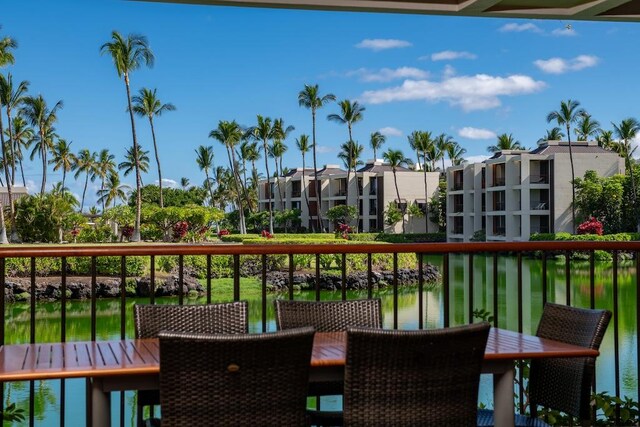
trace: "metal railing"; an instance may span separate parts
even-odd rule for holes
[[[321,255],[326,254],[337,254],[342,283],[346,283],[346,259],[351,254],[365,254],[366,297],[372,298],[374,291],[373,257],[377,254],[390,254],[392,258],[392,275],[390,297],[392,301],[392,328],[399,328],[399,309],[398,258],[401,253],[416,253],[418,305],[415,314],[417,329],[424,329],[426,309],[424,268],[427,257],[439,256],[442,281],[442,316],[438,326],[447,327],[456,323],[474,322],[474,309],[483,308],[493,313],[493,326],[504,327],[507,323],[498,307],[506,305],[506,294],[515,295],[517,308],[517,332],[524,332],[523,313],[533,307],[541,308],[548,300],[572,305],[572,291],[571,258],[574,253],[586,254],[588,259],[588,307],[593,308],[610,303],[614,315],[607,335],[613,334],[613,356],[614,395],[621,398],[620,316],[619,255],[623,252],[631,255],[632,265],[636,273],[640,268],[640,242],[611,242],[564,241],[556,242],[411,243],[401,244],[357,244],[265,245],[177,244],[66,246],[25,246],[0,248],[0,286],[5,289],[7,282],[7,260],[13,258],[25,258],[29,260],[29,343],[36,343],[37,330],[51,325],[36,318],[36,261],[43,258],[60,259],[61,303],[59,340],[65,341],[71,338],[67,332],[68,276],[68,261],[73,257],[85,257],[89,259],[91,317],[90,324],[90,338],[96,341],[97,319],[97,262],[102,257],[120,257],[119,322],[119,333],[122,338],[126,337],[127,257],[149,257],[150,267],[150,289],[148,303],[155,304],[156,262],[158,256],[177,256],[178,260],[178,304],[184,304],[185,256],[199,255],[206,258],[205,296],[207,304],[212,302],[212,259],[221,256],[231,256],[232,262],[233,301],[241,298],[240,268],[243,256],[258,256],[260,260],[260,330],[267,331],[267,291],[268,255],[284,255],[288,262],[284,271],[288,278],[288,283],[292,283],[296,267],[294,255],[311,255],[315,258],[314,285],[311,291],[315,300],[321,300]],[[523,292],[523,258],[537,251],[541,257],[540,293],[535,300],[525,299]],[[466,255],[464,308],[454,306],[450,257],[459,254]],[[612,294],[596,291],[596,251],[605,251],[612,254],[611,268],[604,271],[612,277]],[[636,274],[631,283],[636,293],[633,313],[621,312],[628,323],[633,316],[636,330],[633,340],[636,352],[636,366],[640,366],[640,341],[637,336],[640,329],[640,299],[640,275]],[[557,288],[550,288],[548,260],[556,256],[564,257],[564,301],[557,301]],[[499,292],[499,275],[498,262],[506,253],[516,258],[517,274],[504,279],[508,292]],[[474,257],[483,256],[493,265],[482,278],[474,278]],[[5,344],[7,304],[0,298],[0,343]],[[65,408],[65,382],[61,381],[60,425],[66,425]],[[637,367],[625,372],[625,381],[633,382],[640,396]],[[492,290],[489,297],[476,298],[474,290],[486,283]],[[34,425],[34,385],[31,381],[29,420]],[[339,293],[333,295],[344,300],[348,297],[346,287],[342,286]],[[285,298],[294,299],[294,288],[290,285],[285,293]],[[124,425],[124,399],[121,398],[120,424]],[[522,403],[523,388],[517,390]],[[3,392],[0,401],[6,402]],[[402,311],[403,319],[409,313]],[[520,370],[520,384],[523,384]]]

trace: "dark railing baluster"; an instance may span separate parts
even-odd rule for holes
[[[5,345],[5,324],[6,320],[5,307],[5,301],[4,294],[6,291],[6,267],[5,258],[0,258],[0,290],[2,288],[3,296],[0,300],[0,345]],[[4,383],[0,382],[0,411],[4,412]]]
[[[424,289],[424,278],[423,269],[424,257],[422,253],[418,253],[418,308],[418,329],[422,330],[424,327],[424,295],[423,297]]]
[[[372,298],[373,290],[373,282],[372,261],[372,255],[371,253],[367,253],[367,298],[370,299]]]
[[[593,309],[595,308],[595,251],[592,249],[589,253],[589,278],[590,300],[590,308]]]
[[[36,258],[31,256],[30,263],[31,270],[30,287],[30,343],[33,344],[36,342],[36,291],[37,293],[36,284]],[[29,426],[33,427],[35,422],[35,385],[34,381],[29,381]]]
[[[493,278],[493,313],[494,319],[493,323],[494,327],[498,327],[499,323],[498,318],[499,320],[499,297],[498,274],[498,255],[495,251],[492,256],[493,264],[493,272],[492,270]]]
[[[344,301],[347,297],[346,293],[347,285],[346,262],[347,264],[346,257],[346,253],[343,253],[341,257],[341,299]]]
[[[613,281],[612,285],[613,289],[613,320],[614,342],[614,358],[615,396],[621,398],[620,385],[620,367],[619,338],[619,334],[618,291],[618,251],[614,250],[612,253],[613,261]],[[616,425],[620,425],[620,405],[616,403],[615,420]]]
[[[61,311],[60,309],[61,317],[61,342],[66,342],[66,307],[67,297],[66,293],[67,289],[67,257],[61,257]],[[60,426],[65,426],[66,393],[66,383],[65,379],[61,379],[60,382]],[[3,270],[1,273],[4,274]]]
[[[547,265],[547,254],[546,250],[542,252],[542,302],[543,308],[545,304],[546,304],[548,296],[548,288]]]
[[[122,255],[121,260],[121,276],[120,299],[121,297],[120,306],[120,335],[121,339],[125,339],[126,335],[126,282],[127,278],[126,265],[126,257]]]
[[[315,259],[315,299],[316,301],[320,301],[320,255],[321,254],[317,253]]]
[[[640,252],[637,251],[634,253],[635,257],[635,278],[636,306],[636,337],[640,331]],[[636,352],[637,366],[640,366],[640,339],[636,339]],[[640,380],[636,377],[638,397],[637,401],[640,401]]]
[[[178,304],[183,306],[184,300],[184,256],[179,254],[178,259],[178,267],[179,271],[178,278]]]
[[[392,283],[393,289],[393,329],[398,329],[398,253],[394,251],[393,256],[393,279]]]
[[[266,332],[267,328],[266,321],[267,323],[267,318],[266,314],[267,306],[266,302],[267,296],[266,287],[267,289],[267,258],[266,254],[262,254],[261,257],[261,297],[262,319],[261,317],[262,325],[262,332]]]
[[[468,256],[468,278],[469,276],[468,285],[468,323],[474,323],[474,318],[473,314],[474,310],[474,257],[473,253],[469,253]]]
[[[288,270],[289,274],[288,281],[289,279],[289,300],[293,300],[294,296],[294,275],[295,265],[294,256],[292,253],[288,254],[288,262],[289,266]]]
[[[569,306],[571,305],[571,274],[570,267],[571,257],[571,253],[570,251],[566,251],[565,256],[565,271],[566,293],[566,305]]]
[[[206,300],[207,304],[211,304],[211,284],[212,262],[212,258],[211,254],[207,254],[206,257]]]
[[[517,318],[518,324],[518,332],[523,333],[523,292],[522,269],[522,253],[518,251],[517,258],[517,294],[518,314]],[[519,411],[522,415],[525,412],[523,371],[524,363],[520,359],[517,363],[518,365],[518,381]]]
[[[96,294],[97,284],[97,272],[96,274],[97,267],[96,265],[97,261],[95,256],[91,256],[91,261],[90,271],[91,277],[91,327],[91,340],[94,341],[96,340],[96,334],[97,312],[97,304],[96,302],[97,298]]]
[[[450,286],[449,263],[449,254],[445,253],[443,256],[443,265],[442,274],[443,288],[444,312],[443,316],[444,318],[443,323],[444,323],[443,327],[449,327],[450,323]]]
[[[155,256],[151,254],[150,259],[150,273],[149,294],[149,298],[150,304],[154,304],[155,302]]]
[[[240,301],[240,254],[234,254],[233,259],[233,275],[234,273],[233,281],[234,301]],[[266,267],[266,259],[265,261],[265,269]]]

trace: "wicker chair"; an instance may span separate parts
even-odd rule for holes
[[[476,426],[478,390],[482,364],[490,327],[488,323],[477,324],[443,329],[416,331],[397,331],[354,328],[348,330],[344,398],[344,425],[349,426]]]
[[[134,305],[134,312],[135,334],[136,338],[156,338],[161,331],[168,331],[190,333],[205,333],[244,334],[248,333],[248,306],[246,301],[229,303],[200,305]],[[159,390],[139,390],[137,398],[137,414],[138,426],[144,426],[143,410],[144,406],[158,405],[160,401]]]
[[[343,301],[295,301],[278,299],[274,301],[277,329],[282,330],[308,326],[314,327],[317,332],[344,332],[350,327],[359,327],[382,328],[381,299],[366,299]],[[343,382],[311,382],[309,392],[311,396],[341,395],[343,390]]]
[[[230,335],[185,334],[166,332],[160,333],[160,392],[163,418],[162,423],[171,427],[216,425],[223,426],[306,426],[306,399],[314,330],[310,327],[266,334]]]
[[[595,366],[595,358],[583,358],[535,359],[531,362],[529,385],[529,398],[531,406],[531,417],[516,415],[516,426],[538,427],[549,425],[537,417],[537,405],[560,411],[579,418],[584,426],[591,425],[590,395]],[[541,337],[594,349],[599,349],[611,317],[611,312],[604,310],[592,310],[547,303],[544,308],[536,335]],[[478,425],[484,427],[493,426],[493,411],[481,410],[478,416]]]
[[[345,331],[350,327],[359,327],[382,328],[381,299],[366,299],[343,301],[294,301],[278,299],[274,301],[277,327],[281,330],[313,325],[317,332],[336,332]]]

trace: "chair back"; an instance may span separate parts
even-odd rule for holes
[[[347,330],[347,346],[344,394],[344,426],[449,426],[453,427],[476,426],[478,389],[483,358],[490,328],[488,323],[477,324],[444,329],[413,331],[393,331],[355,328]]]
[[[295,301],[278,299],[274,301],[277,329],[282,330],[310,326],[314,327],[317,332],[338,332],[345,331],[350,327],[358,327],[381,328],[382,324],[381,303],[380,299],[366,299],[342,301]]]
[[[215,334],[219,333],[230,334],[248,334],[248,306],[246,301],[238,301],[240,302],[200,305],[134,305],[135,338],[156,338],[160,331],[172,331],[177,332]]]
[[[583,420],[590,419],[591,414],[590,405],[591,386],[595,368],[595,358],[588,357],[578,358],[558,358],[536,359],[531,362],[529,389],[530,399],[534,413],[536,405],[540,405],[567,413]],[[547,303],[544,307],[543,312],[536,335],[541,337],[598,350],[602,341],[611,317],[611,312],[607,310],[595,310],[571,307],[557,304]]]
[[[312,327],[265,334],[228,335],[186,334],[167,332],[160,333],[160,394],[162,409],[162,424],[175,427],[211,425],[230,426],[305,426],[307,390],[314,331]]]

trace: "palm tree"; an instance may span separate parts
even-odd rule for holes
[[[382,146],[386,141],[386,136],[381,133],[382,132],[377,131],[370,134],[370,146],[373,150],[374,154],[374,161],[377,160],[377,152]]]
[[[352,132],[352,126],[363,119],[363,112],[365,111],[365,107],[360,105],[357,101],[342,100],[344,101],[339,102],[340,110],[340,114],[330,114],[326,117],[329,121],[333,121],[342,124],[346,124],[348,128],[349,141],[353,141]]]
[[[413,141],[413,145],[423,157],[423,168],[422,166],[425,194],[425,204],[428,204],[429,196],[427,176],[427,157],[429,152],[433,151],[435,142],[432,138],[431,132],[423,131],[414,131],[409,138]],[[429,219],[426,211],[425,214],[425,232],[429,233]],[[420,157],[418,157],[418,162],[420,162]]]
[[[148,118],[151,130],[155,156],[158,169],[159,195],[160,206],[162,209],[163,205],[162,176],[154,126],[153,121],[153,117],[160,116],[167,111],[173,111],[177,108],[173,104],[169,103],[164,104],[157,98],[157,89],[141,88],[138,95],[137,95],[132,98],[133,106],[133,112],[139,116]]]
[[[107,206],[112,202],[114,208],[118,200],[125,202],[127,198],[127,192],[132,189],[129,185],[121,183],[119,175],[115,172],[108,175],[107,183],[104,188],[98,191],[99,198],[97,203],[101,203],[103,206]]]
[[[615,135],[622,143],[626,166],[630,174],[631,186],[632,204],[635,208],[637,200],[637,197],[633,167],[634,166],[631,160],[632,149],[631,148],[631,141],[637,136],[640,131],[640,123],[634,118],[625,118],[619,125],[612,123]],[[640,230],[640,222],[639,220],[637,226],[639,232]]]
[[[596,139],[599,146],[605,149],[620,153],[618,149],[619,144],[614,138],[613,131],[609,130],[603,130],[601,129],[599,134]]]
[[[436,151],[436,160],[442,160],[442,172],[446,171],[445,170],[445,156],[448,152],[450,146],[451,146],[455,143],[454,139],[450,136],[443,133],[436,137],[434,143]]]
[[[183,190],[186,191],[190,185],[190,182],[188,178],[184,177],[182,177],[180,181],[180,184]]]
[[[346,189],[345,199],[347,204],[349,204],[349,192],[351,171],[353,170],[355,176],[355,174],[358,166],[362,164],[360,157],[364,149],[363,146],[354,141],[350,140],[341,145],[341,150],[338,155],[338,158],[342,159],[347,170]],[[357,198],[356,206],[358,210],[357,219],[359,220],[360,215],[359,208],[359,201],[360,197],[359,186],[356,182]]]
[[[149,47],[146,37],[139,35],[130,34],[126,38],[116,31],[113,31],[110,42],[103,44],[100,49],[101,54],[109,54],[113,61],[118,76],[123,78],[126,88],[127,99],[131,125],[133,144],[133,157],[137,159],[139,149],[136,136],[134,116],[132,105],[130,90],[130,72],[137,70],[142,64],[152,67],[154,62],[154,56]],[[141,190],[142,184],[140,170],[140,165],[135,163],[136,181],[136,216],[133,234],[129,240],[136,242],[140,240],[141,198]]]
[[[334,94],[328,94],[321,96],[319,93],[319,89],[318,85],[310,85],[306,84],[303,90],[298,93],[298,101],[299,105],[311,110],[312,116],[312,149],[314,173],[314,183],[317,202],[317,218],[318,230],[322,230],[322,207],[321,186],[317,174],[318,170],[317,165],[316,150],[317,146],[316,133],[316,114],[318,109],[324,107],[327,103],[337,100]]]
[[[550,112],[547,116],[547,122],[549,123],[554,121],[557,122],[558,126],[565,126],[567,134],[570,161],[572,178],[571,182],[572,190],[572,228],[575,230],[576,225],[575,220],[575,170],[574,166],[571,141],[570,137],[571,131],[571,125],[576,122],[579,118],[585,114],[585,110],[579,108],[580,102],[570,99],[566,101],[561,101],[560,110]]]
[[[58,101],[53,108],[49,109],[42,95],[36,97],[30,96],[24,99],[21,113],[32,126],[38,128],[38,133],[39,137],[36,142],[36,146],[31,156],[32,160],[36,152],[40,155],[42,162],[43,174],[40,194],[44,194],[46,185],[47,165],[47,153],[52,145],[53,125],[57,120],[57,111],[63,107],[62,101]]]
[[[448,148],[447,152],[453,166],[461,165],[464,160],[463,157],[467,150],[459,145],[455,140]]]
[[[281,205],[281,209],[284,209],[284,198],[281,189],[280,176],[284,175],[282,160],[284,154],[288,148],[284,142],[288,136],[295,128],[292,126],[285,126],[283,119],[274,119],[273,130],[273,143],[271,147],[271,154],[277,163],[276,166],[276,176],[277,182]]]
[[[580,116],[577,122],[577,126],[575,130],[574,129],[578,141],[588,141],[589,137],[593,136],[600,133],[600,123],[596,120],[592,119],[591,115],[586,112]]]
[[[56,171],[61,168],[63,173],[62,186],[62,195],[64,198],[64,192],[66,176],[66,173],[72,170],[77,161],[75,154],[71,152],[70,147],[71,143],[67,143],[67,141],[63,139],[59,139],[55,145],[52,152],[52,158],[49,163],[54,165],[53,170]]]
[[[519,141],[515,140],[512,134],[503,133],[503,134],[497,136],[497,140],[496,145],[492,145],[487,147],[487,151],[491,153],[495,153],[506,150],[522,150],[524,149],[522,145]]]
[[[206,147],[201,145],[195,150],[196,154],[196,162],[200,169],[205,172],[206,180],[205,182],[210,182],[209,174],[209,170],[213,168],[214,157],[212,145]],[[212,206],[213,206],[214,197],[213,194],[213,189],[211,185],[209,185],[209,190]]]
[[[22,149],[29,150],[31,143],[35,140],[35,135],[33,130],[24,119],[22,116],[19,115],[13,118],[12,127],[14,133],[13,137],[15,145],[15,156],[19,162],[19,164],[23,186],[26,186],[26,182],[24,174],[23,161],[23,156]]]
[[[411,165],[411,160],[405,157],[401,150],[388,149],[383,155],[383,157],[390,166],[391,166],[394,178],[394,183],[396,191],[398,206],[401,200],[397,180],[397,176],[396,172],[398,167],[407,166]],[[402,222],[402,229],[404,235],[405,229],[404,218],[405,210],[402,210],[403,217]]]
[[[309,213],[309,217],[311,216],[310,205],[308,197],[308,193],[307,188],[305,182],[306,169],[305,154],[310,151],[309,136],[303,133],[296,141],[296,145],[302,156],[302,169],[301,186],[303,190],[305,201],[307,208],[307,212]],[[313,231],[315,231],[315,224],[311,221]]]
[[[269,232],[273,235],[273,223],[272,200],[271,190],[269,186],[269,180],[270,176],[268,164],[269,150],[269,140],[273,139],[274,135],[274,131],[270,117],[265,118],[258,114],[257,119],[257,125],[249,130],[256,140],[262,141],[263,147],[263,152],[265,163],[265,167],[267,179],[268,193],[269,228]]]
[[[14,63],[15,61],[12,50],[17,47],[17,42],[13,39],[7,36],[0,38],[0,68],[1,68]],[[0,244],[8,244],[5,219],[4,214],[4,208],[2,203],[0,200]],[[3,141],[0,141],[2,144],[2,150],[5,151],[5,145]],[[4,134],[0,123],[0,135]],[[15,224],[14,220],[11,224]]]
[[[22,81],[14,88],[13,79],[10,72],[5,79],[1,74],[0,77],[0,106],[4,105],[6,109],[7,119],[7,126],[10,145],[10,149],[12,161],[11,174],[11,185],[15,185],[15,162],[16,158],[15,153],[15,143],[12,124],[12,111],[18,107],[22,102],[28,89],[29,83],[28,81]],[[2,121],[0,117],[0,133],[2,130]]]
[[[240,233],[246,235],[246,228],[242,198],[244,192],[238,170],[235,155],[235,146],[239,143],[243,136],[243,131],[237,122],[219,121],[218,127],[210,132],[209,137],[215,139],[224,145],[227,151],[230,168],[234,179],[237,207],[238,208]]]
[[[150,160],[149,155],[149,151],[143,150],[142,146],[138,144],[137,158],[136,153],[132,146],[126,149],[125,160],[118,164],[118,169],[123,171],[124,176],[128,176],[128,175],[136,170],[136,166],[142,172],[147,173],[149,169],[149,164]],[[140,184],[143,185],[142,179]]]
[[[82,199],[80,208],[80,212],[83,211],[84,202],[89,179],[94,182],[97,176],[96,152],[92,153],[87,149],[82,149],[76,157],[76,162],[74,166],[75,173],[73,178],[78,179],[81,174],[85,173],[85,181],[82,195]]]
[[[98,154],[94,173],[97,178],[100,178],[101,184],[100,190],[104,190],[106,178],[111,174],[116,172],[115,156],[109,153],[108,149],[102,149]],[[102,207],[103,213],[105,209],[105,205],[103,202]]]
[[[560,127],[555,127],[550,130],[547,130],[545,136],[544,136],[538,140],[541,141],[558,141],[562,140],[563,137],[564,139],[564,132],[563,134]]]

